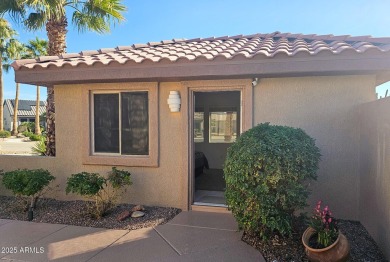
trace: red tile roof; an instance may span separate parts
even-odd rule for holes
[[[193,61],[205,59],[210,61],[218,58],[229,60],[239,57],[247,59],[251,59],[255,57],[262,58],[272,58],[279,55],[290,57],[296,56],[299,54],[303,56],[315,56],[321,53],[338,54],[350,51],[354,54],[369,52],[378,53],[390,52],[390,37],[384,38],[376,38],[369,36],[352,36],[344,35],[340,36],[328,35],[307,35],[275,32],[270,34],[261,34],[229,36],[205,38],[164,40],[159,42],[151,42],[144,44],[136,44],[129,46],[119,46],[115,48],[110,48],[88,51],[83,51],[79,53],[69,53],[58,56],[51,56],[41,57],[37,59],[19,60],[14,62],[13,66],[15,70],[54,67],[60,68],[65,66],[76,67],[80,65],[85,65],[89,66],[99,63],[105,65],[115,62],[120,64],[131,63],[139,64],[148,61],[152,63],[165,62],[171,63],[181,60]]]

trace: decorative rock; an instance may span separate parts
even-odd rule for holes
[[[121,212],[117,217],[118,222],[119,221],[123,221],[131,216],[131,212],[126,210],[126,211]]]
[[[131,215],[132,218],[134,218],[142,217],[146,214],[144,212],[140,211],[134,211]]]
[[[137,205],[135,206],[130,210],[134,212],[137,211],[143,211],[146,209],[141,205]]]

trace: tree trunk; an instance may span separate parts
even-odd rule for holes
[[[36,107],[35,124],[35,134],[39,135],[41,134],[40,125],[40,116],[39,112],[40,106],[40,86],[37,86],[36,95]]]
[[[48,21],[46,25],[46,29],[48,38],[48,55],[53,56],[57,56],[63,54],[66,50],[66,46],[67,20],[65,16],[58,19],[53,18]],[[55,156],[56,152],[55,145],[55,107],[54,90],[54,86],[47,86],[47,108],[46,112],[47,116],[47,140],[46,144],[47,148],[46,155],[49,156]]]
[[[3,58],[1,54],[0,55],[0,130],[1,132],[4,128],[3,122],[4,116],[4,98],[3,91],[4,93],[3,82],[3,67],[2,69]]]
[[[18,112],[19,94],[19,83],[16,83],[16,91],[14,107],[13,124],[12,131],[12,135],[16,136],[18,133],[17,129],[18,125],[17,124],[18,116]]]

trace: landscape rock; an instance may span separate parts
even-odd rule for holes
[[[143,211],[146,209],[141,205],[137,205],[135,206],[130,210],[134,212],[137,211]]]
[[[131,216],[133,218],[137,218],[142,217],[146,214],[144,212],[140,211],[136,211],[132,213]]]
[[[131,212],[127,210],[126,210],[122,212],[117,216],[117,220],[119,221],[123,221],[131,216]]]

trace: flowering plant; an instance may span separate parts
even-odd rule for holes
[[[317,235],[317,242],[320,248],[324,248],[330,246],[337,239],[338,235],[338,231],[337,222],[334,218],[328,206],[325,206],[322,210],[321,207],[322,201],[318,201],[318,202],[314,210],[313,216],[311,217],[310,226],[316,231]]]

